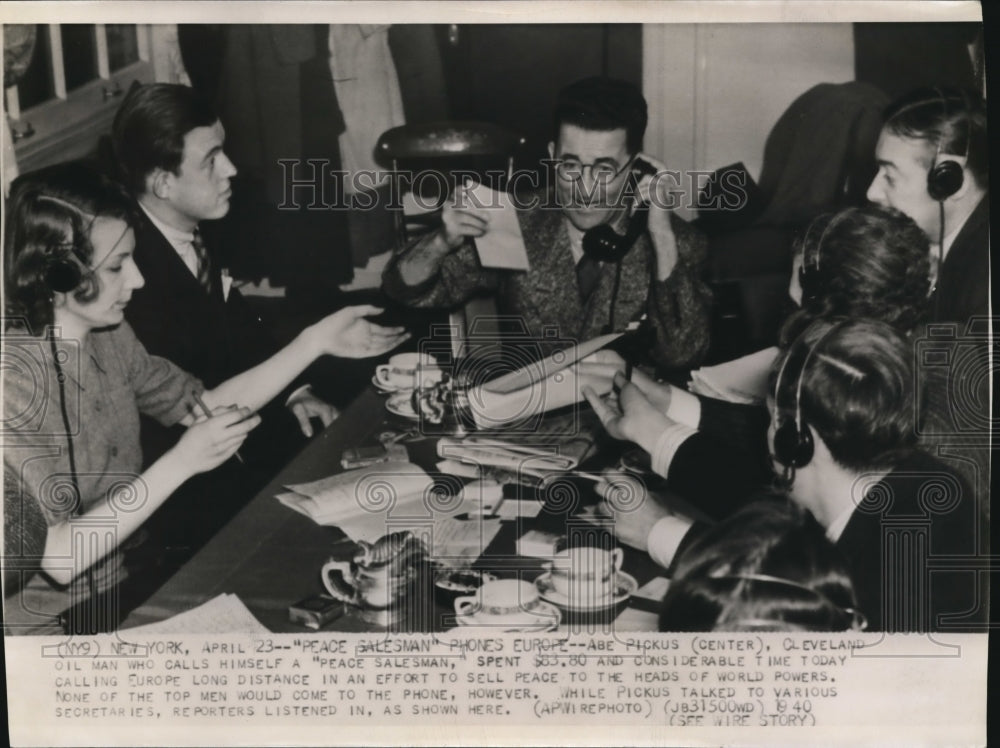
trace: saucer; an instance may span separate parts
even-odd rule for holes
[[[388,394],[400,392],[411,392],[413,388],[411,387],[400,387],[380,381],[374,374],[371,379],[372,383],[379,392],[383,394]]]
[[[386,401],[385,406],[389,413],[413,420],[420,420],[420,416],[413,408],[411,400],[412,391],[402,391],[395,394]]]
[[[610,597],[593,605],[571,604],[568,596],[555,589],[551,581],[551,573],[546,573],[536,579],[535,584],[541,597],[545,600],[565,609],[575,611],[593,611],[600,610],[614,606],[624,601],[637,591],[639,586],[637,580],[629,574],[619,571],[615,575],[614,594]]]
[[[561,621],[561,613],[557,606],[543,600],[538,603],[537,609],[529,612],[525,610],[525,617],[518,620],[503,621],[491,616],[482,616],[472,613],[455,616],[459,626],[472,627],[487,627],[497,631],[536,633],[554,630]]]

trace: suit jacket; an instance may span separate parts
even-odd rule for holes
[[[951,468],[922,451],[914,451],[881,481],[863,487],[867,490],[855,497],[856,507],[836,543],[846,560],[860,610],[865,614],[870,631],[984,631],[988,613],[985,567],[987,526],[974,493]],[[759,497],[760,477],[746,457],[699,433],[686,440],[671,463],[666,485],[712,517],[719,520]],[[706,528],[702,522],[694,524],[675,555],[680,556],[691,540]]]
[[[960,230],[948,252],[940,269],[931,308],[931,322],[956,322],[964,328],[969,319],[974,316],[985,317],[988,312],[989,256],[989,194],[982,199]]]
[[[395,255],[383,275],[383,288],[390,297],[410,306],[438,308],[456,307],[480,291],[495,292],[499,314],[518,317],[536,340],[552,339],[546,328],[557,331],[551,349],[597,336],[612,317],[612,329],[622,332],[629,323],[646,312],[655,335],[651,356],[660,367],[681,369],[699,364],[708,347],[712,295],[700,278],[707,253],[705,237],[695,228],[675,216],[672,221],[679,257],[671,276],[660,282],[653,278],[654,258],[652,244],[647,234],[640,237],[622,260],[620,280],[612,314],[616,266],[604,262],[599,282],[587,301],[581,298],[567,230],[551,195],[540,193],[539,207],[517,211],[530,265],[528,272],[491,270],[481,267],[472,241],[446,257],[436,277],[429,283],[417,288],[405,287],[398,272],[398,261],[412,246]],[[431,241],[427,236],[418,242]]]
[[[139,339],[150,353],[166,358],[203,381],[209,389],[267,359],[280,348],[257,315],[253,312],[238,290],[232,288],[226,301],[223,297],[221,273],[217,263],[212,262],[210,294],[204,290],[163,235],[140,209],[136,230],[135,260],[145,280],[145,286],[135,292],[126,310],[126,316]],[[149,465],[177,441],[179,432],[175,429],[168,430],[145,418],[142,433],[144,462]],[[298,380],[272,401],[264,413],[265,424],[255,430],[253,442],[261,438],[258,432],[270,428],[270,423],[287,420],[282,405],[292,389],[301,385],[303,381]]]
[[[277,346],[260,320],[251,310],[237,289],[232,289],[227,300],[223,298],[221,271],[216,262],[212,261],[210,294],[205,291],[161,232],[142,213],[136,229],[135,261],[145,280],[144,287],[135,291],[125,313],[137,336],[150,353],[164,357],[201,379],[209,389],[234,375],[265,360],[277,350]]]

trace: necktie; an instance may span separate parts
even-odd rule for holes
[[[204,243],[201,237],[199,230],[195,227],[191,243],[197,257],[198,265],[196,276],[199,284],[204,288],[207,293],[211,293],[211,275],[210,260]]]
[[[589,298],[597,286],[601,276],[601,263],[597,260],[589,256],[585,255],[576,263],[576,272],[578,285],[582,299],[585,303]]]

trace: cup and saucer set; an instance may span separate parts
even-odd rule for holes
[[[536,586],[530,582],[518,579],[498,579],[486,582],[472,595],[459,596],[453,601],[458,627],[472,627],[497,633],[508,632],[535,633],[551,631],[557,628],[561,620],[561,613],[555,605],[542,599]]]
[[[380,394],[391,395],[386,402],[386,409],[395,415],[415,420],[420,418],[413,405],[413,394],[415,390],[428,389],[438,384],[444,376],[444,372],[432,356],[424,353],[408,352],[392,356],[387,363],[377,366],[371,381]]]
[[[535,584],[541,598],[569,612],[582,613],[601,611],[623,604],[638,588],[637,580],[621,570],[623,556],[621,548],[606,550],[595,547],[584,546],[571,548],[556,554],[553,560],[544,565],[547,571],[536,579]]]

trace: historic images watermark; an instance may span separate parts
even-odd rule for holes
[[[418,211],[434,210],[455,189],[458,207],[485,209],[501,207],[500,197],[486,203],[483,198],[455,188],[469,181],[502,186],[510,201],[517,209],[562,210],[567,202],[590,209],[609,209],[635,204],[640,192],[634,180],[578,179],[566,183],[570,194],[561,202],[557,201],[555,186],[559,178],[554,175],[557,159],[543,159],[541,170],[487,171],[425,169],[417,171],[369,170],[346,171],[333,169],[328,159],[279,159],[283,180],[283,197],[277,208],[284,210],[347,210],[404,209],[403,194],[411,195]],[[709,170],[659,170],[649,176],[648,188],[641,190],[641,197],[654,207],[666,210],[691,209],[736,212],[749,203],[747,175],[740,171],[725,171],[720,174]],[[705,191],[710,182],[715,189]]]

